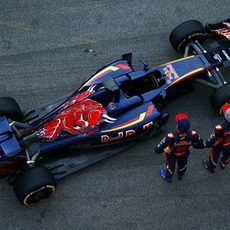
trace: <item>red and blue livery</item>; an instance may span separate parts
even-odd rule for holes
[[[115,61],[99,70],[84,83],[76,91],[57,100],[42,108],[33,110],[27,113],[22,113],[16,101],[11,98],[0,98],[0,176],[11,176],[11,182],[17,197],[22,204],[29,205],[47,197],[56,190],[56,181],[67,175],[123,150],[134,144],[136,140],[156,133],[168,120],[168,114],[163,112],[163,106],[168,97],[177,94],[188,85],[196,81],[213,88],[214,92],[212,99],[212,105],[217,112],[221,112],[222,106],[230,100],[230,88],[219,69],[229,66],[230,58],[230,48],[228,38],[224,33],[224,44],[219,39],[219,34],[213,32],[210,28],[204,28],[200,22],[194,20],[190,20],[176,27],[170,36],[170,41],[175,49],[184,53],[184,57],[149,69],[148,62],[142,61],[144,70],[134,71],[131,54],[124,54],[121,60]],[[224,29],[229,24],[224,23]],[[210,36],[212,41],[208,43]]]

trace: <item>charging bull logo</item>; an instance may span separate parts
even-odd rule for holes
[[[106,111],[101,104],[95,101],[88,99],[83,100],[84,98],[89,96],[91,92],[87,93],[81,94],[77,97],[71,99],[71,100],[62,106],[61,110],[62,112],[55,116],[53,120],[44,124],[43,128],[38,132],[39,137],[47,139],[52,140],[56,139],[61,133],[66,132],[72,135],[83,134],[89,135],[99,130],[98,124],[99,126],[102,122],[113,123],[116,119],[108,116]],[[80,102],[79,100],[80,97]]]
[[[95,93],[95,89],[96,85],[91,85],[93,86],[90,86],[88,90],[82,93],[76,95],[72,97],[60,107],[59,112],[63,111],[69,107],[77,102],[81,101],[85,99],[91,95],[93,95]]]

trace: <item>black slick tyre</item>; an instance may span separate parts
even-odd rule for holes
[[[16,178],[13,183],[13,187],[15,194],[20,202],[24,205],[29,206],[40,201],[49,197],[56,189],[56,182],[53,176],[47,168],[43,167],[33,167],[35,168],[30,168],[24,171],[16,177]]]
[[[185,48],[188,41],[196,39],[202,37],[205,33],[205,29],[201,22],[196,20],[188,20],[177,26],[171,33],[169,39],[171,44],[173,48],[177,51],[183,52]]]
[[[211,97],[211,104],[213,108],[218,114],[222,115],[222,108],[226,103],[230,103],[230,84],[226,84],[215,91]]]
[[[13,98],[9,97],[0,97],[0,116],[5,116],[13,120],[18,120],[22,119],[23,115],[21,110],[18,104]]]

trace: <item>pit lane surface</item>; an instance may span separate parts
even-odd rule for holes
[[[17,99],[24,110],[28,110],[46,103],[77,88],[81,83],[99,68],[108,63],[119,58],[124,53],[133,52],[135,69],[142,68],[138,60],[142,58],[147,60],[153,65],[162,63],[177,58],[178,54],[173,51],[168,41],[169,32],[181,22],[188,19],[197,19],[205,23],[218,21],[229,17],[229,0],[217,1],[209,0],[197,1],[123,0],[110,1],[102,0],[0,0],[0,74],[1,96],[11,96]],[[179,112],[187,112],[190,117],[193,129],[198,130],[205,139],[209,136],[215,125],[220,119],[213,111],[209,103],[209,99],[212,91],[196,84],[193,92],[176,99],[166,106],[165,111],[169,112],[171,116],[169,122],[159,135],[152,139],[138,144],[135,148],[92,166],[64,179],[59,185],[57,193],[50,199],[30,208],[23,207],[17,201],[10,186],[4,180],[0,181],[0,229],[132,229],[229,229],[229,168],[224,172],[219,170],[214,174],[210,174],[201,167],[201,160],[208,156],[208,150],[193,150],[190,159],[187,173],[183,181],[178,182],[175,177],[173,183],[169,185],[163,182],[159,176],[159,170],[163,165],[163,158],[153,153],[153,148],[160,140],[163,135],[174,128],[174,115]]]

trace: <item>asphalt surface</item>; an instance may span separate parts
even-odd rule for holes
[[[11,96],[17,99],[24,111],[46,103],[77,88],[83,80],[87,78],[99,68],[108,63],[119,58],[124,53],[133,52],[135,68],[140,68],[139,59],[146,59],[153,65],[169,61],[178,57],[169,44],[168,37],[171,30],[182,21],[189,19],[198,19],[205,23],[218,21],[229,17],[229,0],[218,1],[208,0],[198,1],[122,0],[111,1],[106,0],[0,0],[0,96]],[[170,120],[161,133],[152,139],[138,144],[135,148],[103,161],[66,178],[59,184],[58,191],[53,197],[31,208],[22,207],[16,199],[10,186],[3,179],[0,183],[0,229],[6,229],[143,229],[229,229],[229,168],[224,171],[217,170],[216,174],[210,174],[201,167],[201,160],[208,156],[208,150],[194,150],[191,155],[187,173],[183,181],[179,182],[175,178],[171,185],[164,183],[159,176],[159,170],[163,165],[163,158],[153,153],[153,148],[165,133],[174,128],[174,115],[179,112],[187,112],[190,117],[193,129],[198,130],[205,139],[209,136],[216,123],[221,120],[213,111],[208,100],[213,91],[195,84],[194,92],[182,96],[169,103],[164,110],[171,114]]]

